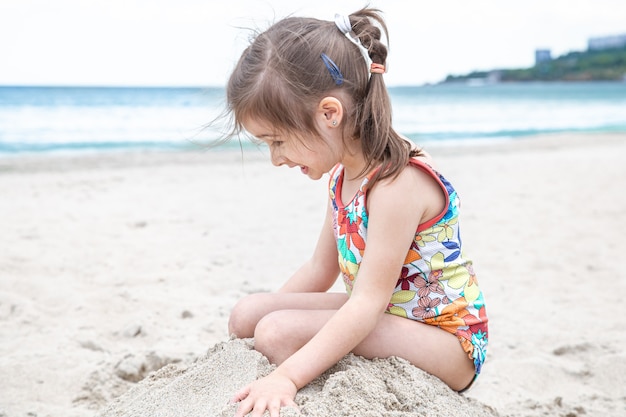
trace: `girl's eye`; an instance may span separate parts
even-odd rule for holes
[[[283,144],[283,141],[272,141],[271,146],[275,147],[279,147],[280,146]]]

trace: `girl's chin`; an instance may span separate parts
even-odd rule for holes
[[[310,167],[301,167],[301,172],[306,175],[311,179],[313,180],[317,180],[321,179],[323,175],[322,175],[317,171],[315,171],[308,168]]]

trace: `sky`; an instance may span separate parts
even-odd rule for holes
[[[310,16],[333,21],[335,13],[349,14],[367,4],[364,0],[23,0],[0,0],[0,85],[155,86],[222,86],[247,43],[250,28],[263,28],[287,15]],[[389,29],[390,50],[386,80],[388,85],[416,85],[439,82],[450,74],[464,74],[474,70],[528,67],[534,65],[534,49],[551,49],[553,56],[586,49],[589,37],[626,34],[626,0],[413,0],[371,0],[369,4],[382,10]]]

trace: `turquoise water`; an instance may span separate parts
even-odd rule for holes
[[[203,127],[221,111],[225,92],[220,88],[128,88],[0,87],[0,153],[5,155],[24,152],[89,151],[136,148],[155,149],[193,148],[198,143],[214,140],[219,133]],[[626,132],[626,83],[558,83],[552,84],[498,84],[478,86],[460,85],[442,85],[418,87],[390,87],[394,124],[398,130],[418,143],[487,140],[508,140],[536,134],[560,132]]]
[[[395,127],[417,142],[434,141],[496,139],[508,139],[546,133],[569,132],[626,132],[626,83],[530,83],[526,84],[491,84],[475,87],[464,85],[441,85],[429,87],[393,89]]]

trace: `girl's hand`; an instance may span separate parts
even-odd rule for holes
[[[269,411],[270,417],[279,417],[280,408],[284,406],[298,407],[294,400],[297,390],[296,385],[287,377],[274,372],[263,378],[253,382],[240,390],[233,397],[232,402],[238,402],[240,403],[236,411],[235,417],[242,417],[251,412],[250,417],[261,417],[265,410]]]

